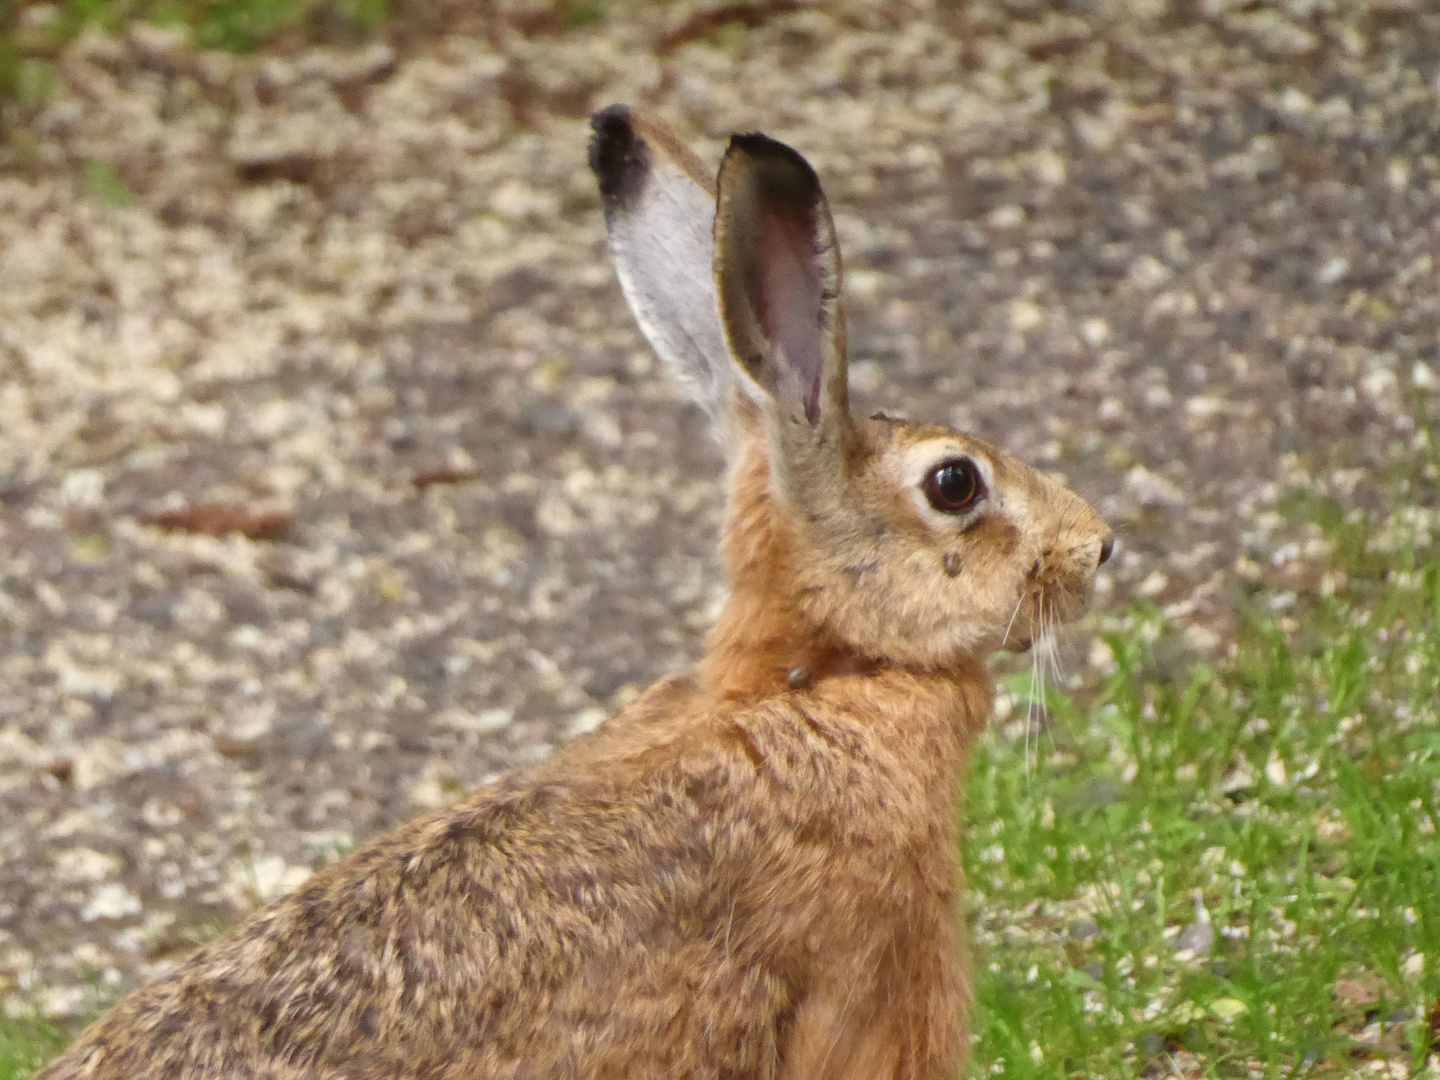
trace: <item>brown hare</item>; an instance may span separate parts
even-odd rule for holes
[[[1109,529],[1079,496],[983,442],[940,426],[849,413],[840,266],[832,220],[814,172],[796,152],[758,133],[733,137],[715,185],[699,160],[657,121],[618,105],[596,115],[591,153],[622,286],[648,339],[714,419],[729,455],[730,499],[722,552],[733,590],[695,673],[663,680],[593,735],[369,844],[193,955],[171,975],[130,995],[85,1031],[42,1078],[474,1078],[953,1079],[963,1059],[967,975],[957,903],[956,811],[963,757],[993,703],[985,658],[1081,614],[1111,543]]]

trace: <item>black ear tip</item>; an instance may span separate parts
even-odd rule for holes
[[[607,209],[627,203],[639,190],[649,169],[648,148],[635,129],[630,106],[623,104],[614,104],[594,114],[591,120],[592,134],[589,147],[589,163],[596,177]]]
[[[737,149],[756,157],[762,157],[774,154],[787,152],[796,154],[791,147],[759,131],[739,132],[732,134],[729,145],[731,149]]]
[[[591,127],[597,138],[619,131],[629,131],[631,127],[631,107],[621,102],[606,107],[594,113],[591,119]]]
[[[754,167],[756,179],[770,195],[803,203],[811,203],[820,197],[821,185],[813,168],[801,154],[786,144],[759,132],[732,134],[726,158],[734,156],[748,158]]]

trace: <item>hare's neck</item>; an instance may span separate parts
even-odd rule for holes
[[[708,638],[706,653],[699,668],[702,691],[713,696],[743,700],[755,700],[807,685],[830,674],[862,671],[871,665],[818,632],[798,625],[779,597],[763,588],[746,587],[735,590]]]
[[[722,556],[733,585],[733,592],[709,636],[700,669],[702,691],[721,698],[755,700],[814,682],[828,675],[863,671],[873,665],[801,615],[801,607],[793,593],[793,541],[785,522],[778,517],[768,489],[768,472],[763,447],[758,439],[748,447],[736,467]]]

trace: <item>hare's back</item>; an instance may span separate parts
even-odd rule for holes
[[[796,981],[792,950],[752,940],[735,910],[746,868],[772,857],[745,851],[763,838],[739,810],[762,802],[765,781],[739,747],[723,738],[680,744],[620,726],[612,740],[602,736],[536,768],[503,778],[453,807],[408,824],[312,878],[305,886],[196,953],[170,976],[136,992],[95,1023],[38,1080],[167,1077],[516,1077],[582,1074],[669,1075],[731,1063],[737,1076],[751,1074],[776,1053],[777,1019],[792,1008]]]

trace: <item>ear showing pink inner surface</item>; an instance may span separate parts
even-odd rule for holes
[[[790,368],[798,379],[806,417],[812,427],[819,423],[824,354],[824,329],[827,316],[823,306],[824,291],[814,254],[814,209],[801,220],[771,209],[762,216],[758,252],[760,289],[751,297],[759,323],[774,352],[776,363]]]
[[[738,361],[774,400],[781,415],[804,415],[812,429],[842,418],[845,406],[843,346],[837,323],[840,270],[828,208],[815,173],[796,151],[761,134],[734,136],[721,169],[719,210],[716,222],[716,270],[727,332]]]

